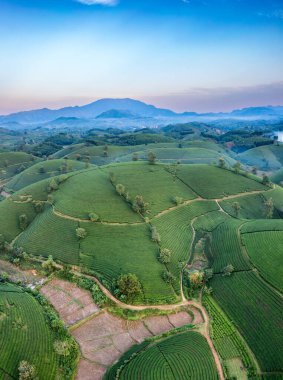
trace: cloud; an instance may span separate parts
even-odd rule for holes
[[[259,12],[256,14],[260,17],[272,18],[283,19],[283,9],[277,9],[277,10],[270,12]]]
[[[82,4],[89,5],[99,5],[110,6],[114,6],[118,4],[118,0],[74,0]]]

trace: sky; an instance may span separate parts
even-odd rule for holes
[[[45,107],[54,108],[70,105],[83,105],[101,98],[135,98],[158,106],[172,109],[179,112],[186,111],[206,112],[211,111],[227,111],[237,108],[261,105],[283,105],[283,0],[0,0],[0,114]]]

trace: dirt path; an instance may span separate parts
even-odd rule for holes
[[[139,225],[144,223],[146,223],[142,221],[140,222],[132,222],[134,223],[128,222],[124,222],[118,223],[120,222],[115,222],[99,221],[95,222],[88,219],[84,219],[75,217],[65,214],[62,213],[56,210],[54,206],[53,207],[53,213],[57,216],[61,218],[78,222],[83,223],[93,223],[106,225],[115,226],[120,226]]]

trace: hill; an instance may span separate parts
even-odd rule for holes
[[[5,188],[13,191],[17,191],[27,186],[44,179],[59,175],[63,175],[77,170],[82,170],[86,168],[86,163],[78,161],[70,160],[58,159],[53,160],[43,161],[34,165],[20,173],[14,176],[9,182],[5,184]]]
[[[246,151],[238,155],[238,159],[242,162],[250,166],[254,166],[262,170],[271,171],[280,169],[283,164],[283,145],[277,145],[269,145],[257,147]]]

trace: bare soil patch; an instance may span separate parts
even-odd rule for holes
[[[80,288],[75,284],[59,279],[55,278],[41,288],[42,293],[51,303],[58,312],[61,318],[68,327],[91,315],[99,310],[98,306],[94,303],[90,293],[87,291]]]
[[[81,325],[73,328],[71,332],[78,343],[79,343],[83,358],[82,368],[93,365],[94,367],[92,380],[101,380],[108,367],[114,364],[124,352],[125,352],[133,345],[141,342],[146,338],[153,335],[158,335],[174,328],[179,327],[191,323],[193,318],[185,311],[166,316],[155,316],[149,317],[136,321],[127,321],[113,315],[107,311],[103,310]],[[77,376],[77,380],[87,380],[90,378],[84,376],[83,370],[79,370]],[[199,320],[199,316],[197,316],[196,320]],[[99,371],[95,370],[99,367]]]

